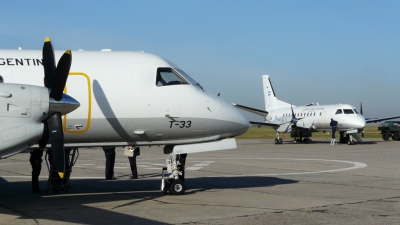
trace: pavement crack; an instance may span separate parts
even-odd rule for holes
[[[40,224],[39,223],[36,218],[31,217],[30,215],[25,213],[21,211],[19,211],[15,209],[8,207],[2,204],[0,204],[0,207],[2,207],[9,210],[21,215],[22,215],[28,218],[33,220],[36,224]]]

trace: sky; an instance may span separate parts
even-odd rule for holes
[[[359,108],[362,101],[364,117],[383,117],[400,115],[399,93],[400,85],[400,24],[400,1],[390,0],[381,1],[359,0],[311,0],[253,0],[249,1],[225,0],[146,0],[141,1],[131,0],[109,1],[102,0],[36,1],[7,0],[2,2],[0,9],[0,49],[41,49],[45,36],[51,37],[55,50],[99,50],[107,48],[116,51],[143,51],[161,56],[171,61],[200,83],[206,89],[228,101],[264,110],[264,104],[261,75],[265,74],[269,75],[278,99],[299,106],[311,103],[328,104],[347,103]],[[254,117],[246,113],[250,120],[262,120],[259,116]]]

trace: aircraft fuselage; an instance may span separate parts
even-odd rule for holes
[[[131,145],[155,145],[193,143],[216,140],[241,134],[247,131],[249,124],[246,118],[231,105],[204,89],[175,65],[159,56],[140,52],[84,51],[74,51],[71,69],[64,92],[81,103],[80,107],[67,115],[63,116],[63,127],[65,138],[65,146],[77,147],[82,146]],[[0,50],[0,75],[5,83],[16,83],[43,86],[43,71],[41,51],[25,50]],[[56,60],[60,57],[63,52],[55,51]],[[160,74],[164,76],[164,80],[160,82]],[[172,81],[168,82],[169,77],[174,75]]]

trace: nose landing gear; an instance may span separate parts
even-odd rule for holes
[[[167,167],[163,167],[162,172],[162,176],[161,191],[165,194],[178,195],[182,195],[186,192],[186,187],[184,179],[184,171],[187,154],[173,154],[171,153],[169,157],[168,157],[166,161]],[[164,176],[164,171],[167,171],[167,173],[172,173],[167,177]]]

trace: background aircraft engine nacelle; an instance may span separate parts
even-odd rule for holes
[[[33,86],[29,85],[15,84],[0,83],[0,158],[5,158],[22,151],[26,149],[31,145],[35,144],[41,137],[43,132],[43,125],[42,121],[48,117],[49,105],[49,90],[44,87]]]

